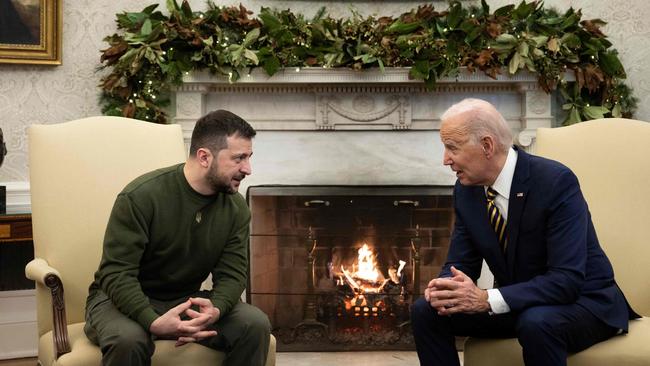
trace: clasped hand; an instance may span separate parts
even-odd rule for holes
[[[450,315],[458,313],[475,313],[486,312],[490,310],[490,306],[487,300],[487,291],[477,287],[471,279],[461,271],[452,266],[451,269],[452,277],[444,278],[436,278],[430,281],[425,291],[425,299],[432,307],[436,309],[439,315]]]
[[[177,338],[176,346],[179,346],[214,336],[218,333],[213,330],[207,330],[206,328],[217,321],[220,316],[220,310],[214,307],[212,303],[209,299],[201,298],[189,298],[188,300],[171,309],[156,319],[150,326],[150,332],[157,336],[165,338]],[[185,320],[181,318],[182,314],[188,315],[189,319]],[[192,310],[191,306],[198,306],[199,311]]]

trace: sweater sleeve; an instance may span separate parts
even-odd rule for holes
[[[144,217],[134,204],[127,194],[121,193],[117,198],[110,216],[104,239],[103,253],[98,275],[99,285],[120,311],[143,326],[148,331],[152,322],[159,316],[152,307],[147,296],[143,292],[138,277],[141,259],[148,241],[148,226]]]
[[[247,276],[249,236],[250,232],[250,221],[251,217],[249,208],[240,196],[238,202],[240,202],[229,238],[215,267],[212,272],[213,289],[211,295],[211,300],[215,306],[220,310],[221,317],[228,313],[239,299],[245,288]]]

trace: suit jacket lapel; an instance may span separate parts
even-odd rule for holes
[[[512,183],[510,192],[507,223],[508,245],[506,251],[508,274],[509,279],[514,280],[515,256],[518,244],[518,237],[521,220],[529,188],[529,156],[523,151],[515,147],[518,153],[518,156]]]

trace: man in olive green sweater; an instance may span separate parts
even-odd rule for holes
[[[154,339],[174,339],[178,347],[193,341],[227,353],[225,365],[264,365],[268,351],[270,326],[267,316],[258,309],[239,300],[246,283],[250,212],[244,198],[237,193],[241,180],[251,173],[252,138],[257,134],[248,123],[230,112],[219,110],[208,114],[197,121],[192,136],[189,157],[185,163],[149,172],[130,182],[117,197],[105,233],[102,259],[89,292],[86,307],[86,333],[89,339],[101,347],[104,365],[149,365],[154,351]],[[212,274],[213,287],[212,291],[198,291],[207,274]]]

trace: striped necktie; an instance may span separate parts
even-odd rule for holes
[[[486,192],[487,204],[487,210],[488,216],[490,223],[496,234],[502,251],[504,254],[507,246],[507,242],[506,229],[507,223],[500,213],[494,201],[498,194],[493,188],[489,187]]]

